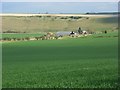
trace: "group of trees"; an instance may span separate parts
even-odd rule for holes
[[[83,32],[81,28],[79,26],[78,33],[80,34],[84,33]]]
[[[87,31],[83,31],[79,26],[78,33],[81,34],[88,34],[88,32]]]
[[[85,33],[83,31],[80,26],[78,29],[78,33],[81,34],[85,34],[89,33],[90,34],[94,34],[96,32],[88,31]],[[107,34],[107,30],[103,31],[101,32]]]

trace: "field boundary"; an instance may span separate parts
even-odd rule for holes
[[[62,16],[60,17],[67,16],[76,16],[89,17],[105,17],[118,16],[116,15],[106,15],[108,14],[102,15],[93,15],[79,14],[0,14],[0,16]]]

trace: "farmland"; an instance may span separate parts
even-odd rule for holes
[[[12,41],[7,42],[2,42],[2,59],[3,57],[2,66],[2,73],[3,71],[2,78],[2,87],[5,88],[116,88],[118,85],[118,35],[117,16],[106,16],[108,15],[101,16],[97,16],[75,15],[71,16],[61,15],[63,16],[57,15],[46,15],[40,16],[42,15],[32,16],[3,16],[2,19],[2,29],[4,33],[2,34],[2,38],[16,38],[35,37],[39,37],[49,32],[55,33],[61,31],[72,31],[77,32],[79,26],[84,30],[95,33],[84,37],[76,37],[76,38],[68,36],[63,36],[62,39],[58,39],[32,40],[34,41],[26,40],[28,41],[21,40],[12,42]],[[103,33],[106,29],[107,33]],[[7,33],[11,31],[13,33]]]
[[[19,34],[21,33],[16,34],[15,32],[15,34],[11,34],[7,33],[8,34],[2,34],[2,38],[7,38],[5,37],[12,38],[20,38],[31,37],[35,37],[44,35],[44,33],[23,33]]]
[[[84,38],[75,38],[59,40],[51,40],[33,41],[23,42],[25,41],[8,43],[3,43],[3,88],[7,87],[9,88],[13,87],[14,88],[47,88],[99,88],[115,88],[117,85],[118,65],[117,67],[118,59],[118,55],[117,50],[118,52],[118,46],[117,37],[113,37],[118,33],[110,34],[109,35],[112,37],[106,37],[102,33],[100,36],[104,36],[103,38],[95,38],[98,36],[91,36]]]

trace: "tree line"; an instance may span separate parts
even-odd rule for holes
[[[0,41],[23,41],[36,40],[47,40],[54,39],[58,39],[60,37],[53,35],[42,35],[44,36],[36,37],[28,37],[20,38],[12,37],[14,38],[8,37],[6,37],[0,38]]]

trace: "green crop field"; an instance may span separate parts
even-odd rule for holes
[[[23,41],[9,41],[2,42],[2,59],[3,57],[2,68],[3,72],[2,77],[2,84],[3,88],[113,88],[118,87],[118,33],[117,16],[94,16],[89,17],[83,16],[28,16],[2,16],[2,29],[4,33],[1,34],[2,38],[15,38],[36,37],[41,36],[47,33],[47,32],[51,32],[55,33],[61,31],[72,31],[77,32],[79,26],[85,31],[95,32],[92,35],[84,37],[70,38],[69,36],[65,36],[61,39],[57,40],[45,40]],[[100,33],[106,30],[107,34]]]
[[[116,34],[109,33],[105,35],[101,34],[98,35],[103,36],[98,38],[97,35],[96,35],[85,37],[87,38],[74,38],[58,40],[49,40],[31,41],[23,42],[25,41],[15,42],[4,42],[3,45],[3,83],[2,81],[3,88],[56,88],[113,88],[117,87],[118,67],[118,37],[113,37],[118,35]],[[110,37],[106,37],[106,35],[112,36]]]
[[[13,34],[7,33],[8,34],[3,33],[5,34],[2,34],[2,38],[19,38],[32,37],[36,37],[44,35],[44,33],[21,33],[15,34],[17,33]]]

